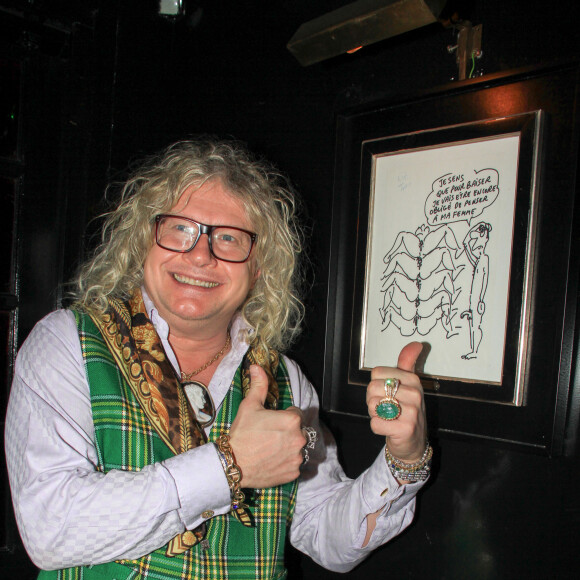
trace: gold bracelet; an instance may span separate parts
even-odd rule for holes
[[[385,456],[387,464],[394,477],[400,480],[412,482],[423,481],[429,477],[430,473],[433,453],[433,449],[427,441],[425,450],[421,459],[414,463],[410,464],[406,463],[392,455],[387,446],[385,446]]]
[[[230,438],[228,434],[222,433],[216,441],[217,448],[226,464],[222,463],[231,493],[231,509],[234,511],[249,507],[244,503],[245,495],[240,487],[242,476],[241,470],[235,461],[235,457],[230,442]]]

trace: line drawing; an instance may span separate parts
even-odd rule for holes
[[[366,370],[382,365],[396,365],[395,354],[412,339],[429,346],[421,371],[426,376],[499,385],[503,375],[512,267],[520,144],[519,133],[508,133],[496,137],[453,142],[430,147],[387,151],[372,143],[370,172],[369,225],[366,235],[366,256],[363,303],[360,331],[359,367]]]
[[[425,202],[425,215],[427,222],[420,225],[413,231],[399,231],[391,247],[383,257],[384,268],[380,279],[381,305],[379,309],[381,333],[393,325],[403,337],[416,335],[426,338],[440,323],[447,341],[457,336],[463,319],[469,326],[469,344],[461,358],[468,361],[477,358],[484,335],[485,296],[489,281],[489,256],[486,251],[492,229],[491,223],[482,221],[469,228],[464,236],[458,234],[467,224],[495,202],[499,194],[499,171],[489,168],[475,170],[471,174],[447,172],[433,181],[431,190]],[[466,267],[472,268],[468,306],[459,313],[457,303],[463,289],[459,277]],[[463,253],[469,263],[456,263]],[[406,178],[399,180],[399,188]],[[461,245],[456,241],[463,238]]]
[[[484,222],[480,222],[470,229],[463,241],[463,245],[466,255],[473,267],[473,272],[469,303],[469,309],[461,313],[461,317],[469,321],[471,351],[461,357],[464,359],[476,358],[483,336],[482,322],[485,311],[485,296],[489,279],[489,257],[486,252],[486,248],[492,228],[491,224]]]

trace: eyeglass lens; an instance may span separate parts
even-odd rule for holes
[[[209,246],[212,253],[216,258],[228,261],[239,262],[245,261],[249,255],[253,241],[251,234],[237,228],[225,226],[206,226],[204,233],[208,233],[210,240]],[[182,218],[170,216],[162,216],[158,219],[156,240],[158,245],[170,251],[185,252],[192,250],[200,236],[200,225],[195,222]]]

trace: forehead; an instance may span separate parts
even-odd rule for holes
[[[171,213],[185,216],[210,225],[215,225],[219,224],[239,226],[251,230],[251,222],[247,211],[242,200],[224,186],[220,179],[215,179],[206,182],[201,185],[190,185],[185,190],[171,210]]]

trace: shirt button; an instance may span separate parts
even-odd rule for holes
[[[208,519],[213,517],[214,515],[214,511],[212,510],[204,510],[201,515],[204,519]]]

